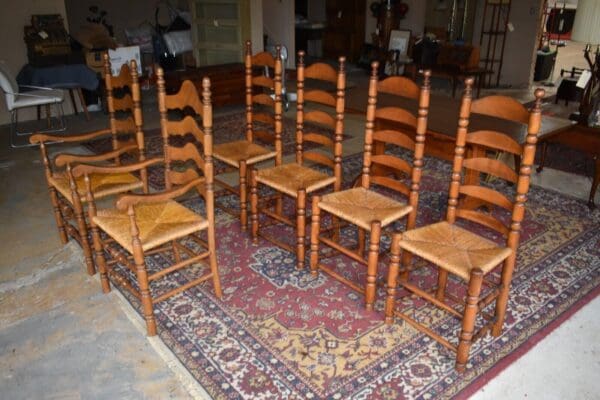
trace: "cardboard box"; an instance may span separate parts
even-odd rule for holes
[[[108,52],[111,64],[112,75],[118,75],[122,65],[130,63],[131,60],[135,60],[137,64],[137,71],[140,76],[142,73],[142,65],[139,46],[130,46],[126,47],[119,47],[113,50],[109,50]]]

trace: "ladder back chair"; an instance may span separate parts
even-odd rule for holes
[[[241,229],[246,231],[248,219],[248,213],[247,209],[248,199],[247,195],[248,167],[267,160],[273,160],[276,166],[282,163],[282,146],[281,142],[282,124],[282,60],[280,54],[280,46],[276,46],[276,57],[265,51],[252,56],[251,42],[247,40],[245,53],[246,127],[246,139],[220,144],[214,146],[214,158],[239,171],[239,186],[237,190],[220,179],[216,182],[230,192],[239,196],[240,218]],[[258,129],[255,125],[256,121],[265,124],[272,129]],[[272,145],[272,149],[256,143],[255,138]],[[253,72],[258,68],[263,69],[258,76]]]
[[[523,145],[502,132],[489,130],[467,131],[470,117],[473,79],[468,77],[461,103],[446,217],[443,221],[395,235],[392,242],[390,269],[388,276],[385,315],[386,323],[391,323],[396,315],[456,353],[456,369],[461,372],[466,368],[472,343],[489,332],[494,336],[500,336],[503,327],[511,282],[515,264],[531,173],[541,121],[541,101],[544,95],[544,89],[537,89],[535,93],[536,101],[529,117],[527,135]],[[453,343],[423,323],[408,315],[396,303],[397,284],[411,293],[428,301],[461,321],[457,344]],[[438,273],[437,286],[430,290],[409,282],[410,265],[400,255],[400,251],[409,252],[435,265]],[[501,161],[465,151],[467,146],[480,146],[521,156],[522,160],[518,173]],[[493,175],[514,184],[502,190],[514,192],[506,195],[493,186],[468,184],[465,178],[466,169]],[[502,223],[500,214],[465,208],[459,198],[464,196],[473,197],[494,205],[509,214],[510,223]],[[447,289],[448,274],[452,274],[454,282],[467,289],[463,296],[451,294]],[[501,234],[505,240],[500,244],[473,231],[477,227]],[[460,227],[457,220],[464,220],[469,226]],[[482,323],[475,329],[478,314]],[[398,280],[399,270],[403,272]]]
[[[214,211],[214,193],[212,147],[212,106],[210,100],[210,80],[204,77],[202,84],[202,102],[198,97],[195,87],[191,82],[185,82],[177,94],[166,96],[163,71],[160,67],[157,72],[159,105],[162,135],[164,139],[165,160],[158,158],[127,166],[107,167],[79,165],[72,170],[75,177],[84,176],[89,204],[88,210],[95,252],[103,291],[110,291],[110,277],[140,300],[149,337],[155,335],[157,331],[153,310],[154,304],[211,279],[216,297],[221,298],[222,294],[217,264]],[[90,174],[117,171],[128,172],[165,161],[165,179],[168,188],[164,191],[150,194],[126,194],[119,197],[114,208],[97,209],[89,178]],[[164,289],[153,287],[152,283],[165,276],[199,263],[209,267],[200,275],[177,287]],[[204,198],[205,216],[193,211],[174,200],[194,189]],[[184,108],[188,105],[202,117],[202,129],[191,115],[177,121],[167,121],[167,109]],[[149,270],[145,257],[159,253],[172,262],[168,267]],[[169,136],[192,134],[195,140],[179,147],[170,144]],[[177,169],[171,169],[167,165],[177,161],[182,162]],[[206,239],[198,234],[206,230]],[[125,274],[115,267],[119,263]],[[110,261],[106,260],[105,253],[111,257]]]
[[[83,249],[87,272],[91,275],[95,274],[95,268],[88,236],[88,229],[84,209],[87,200],[85,186],[83,178],[75,179],[71,172],[73,166],[79,163],[101,163],[107,165],[121,165],[123,157],[129,153],[138,155],[133,158],[140,162],[145,160],[143,124],[139,83],[135,59],[131,61],[131,67],[124,63],[118,76],[112,76],[108,55],[104,54],[104,77],[107,93],[110,127],[98,131],[76,135],[58,136],[43,134],[35,134],[29,139],[32,144],[39,144],[52,205],[61,243],[67,243],[70,237],[76,239]],[[117,172],[113,174],[102,174],[90,176],[91,187],[96,199],[140,189],[144,192],[148,191],[147,171],[143,169],[137,174],[126,172]],[[58,141],[70,146],[111,136],[111,150],[97,155],[85,155],[60,153],[51,161],[48,144]],[[114,90],[122,92],[122,97],[114,97]]]
[[[313,196],[312,209],[310,254],[311,274],[316,275],[320,269],[337,280],[364,294],[366,308],[372,310],[376,295],[376,284],[382,229],[405,217],[407,230],[415,227],[422,169],[430,94],[430,72],[425,70],[423,84],[420,89],[413,81],[403,77],[391,77],[378,82],[378,63],[374,61],[370,78],[366,119],[363,166],[360,186],[320,196]],[[368,253],[365,260],[362,246],[356,252],[343,245],[335,236],[331,237],[321,234],[321,211],[325,211],[335,217],[354,225],[360,230],[370,232]],[[364,285],[360,285],[348,279],[330,267],[319,262],[319,248],[320,242],[367,267],[366,281]],[[417,115],[398,107],[393,106],[377,108],[377,96],[379,92],[401,95],[405,95],[416,91],[419,103]],[[413,153],[412,165],[392,150],[407,149]],[[385,145],[387,152],[373,155],[372,150],[375,141]],[[386,127],[382,129],[374,129],[376,119],[386,119]],[[371,175],[371,169],[378,166],[387,173],[380,175]],[[407,202],[397,200],[397,195],[407,198]]]
[[[304,52],[300,50],[298,54],[297,75],[296,153],[295,162],[264,169],[251,171],[251,219],[253,240],[257,242],[259,233],[263,238],[297,255],[297,268],[304,268],[305,256],[306,212],[307,194],[330,187],[335,191],[340,191],[342,182],[342,169],[341,164],[344,121],[345,87],[346,83],[345,58],[340,56],[338,71],[324,63],[317,63],[304,67]],[[273,220],[296,228],[296,249],[272,236],[259,231],[259,217],[258,184],[261,184],[295,200],[296,221],[284,215],[279,203],[272,210],[261,205],[260,212]],[[335,94],[319,88],[305,89],[305,79],[325,82],[335,87]],[[319,133],[307,130],[305,122],[314,123],[324,128],[327,133]],[[308,162],[329,169],[331,173],[323,172],[305,165]],[[312,144],[322,146],[314,150],[305,150],[306,144]]]

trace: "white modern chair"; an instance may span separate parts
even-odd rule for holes
[[[35,132],[53,132],[62,131],[66,129],[62,104],[64,100],[64,95],[62,90],[53,89],[44,87],[18,85],[14,76],[10,71],[5,62],[0,60],[0,87],[4,93],[7,107],[11,114],[11,123],[10,144],[12,148],[31,146],[27,140],[25,144],[17,145],[15,142],[16,136],[28,135],[34,132],[18,132],[18,110],[26,107],[45,106],[47,111],[48,128],[44,130],[38,130]],[[56,117],[57,121],[56,126],[52,123],[49,111],[51,106],[55,106],[57,111]],[[31,89],[24,92],[20,91],[21,88]]]

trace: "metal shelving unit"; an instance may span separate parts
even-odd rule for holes
[[[511,6],[511,0],[486,0],[484,4],[483,19],[480,40],[480,47],[483,57],[479,60],[484,69],[494,71],[486,76],[484,82],[486,87],[490,87],[494,83],[499,86],[502,67],[503,65],[504,51],[509,21],[509,17]]]

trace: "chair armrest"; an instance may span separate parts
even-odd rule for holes
[[[103,166],[88,164],[80,164],[72,169],[72,174],[74,178],[94,173],[103,174],[126,173],[142,170],[152,165],[164,162],[163,158],[154,158],[136,163],[123,166]]]
[[[62,167],[68,164],[77,163],[82,163],[84,164],[91,163],[113,159],[119,156],[124,153],[128,152],[132,150],[138,150],[137,144],[130,144],[121,148],[105,153],[97,155],[82,155],[66,153],[58,155],[55,159],[55,165],[58,167]]]
[[[205,183],[205,177],[201,177],[195,179],[184,185],[175,189],[152,194],[128,194],[120,196],[116,203],[117,210],[125,211],[131,206],[144,203],[152,203],[163,202],[183,195],[191,189]]]
[[[40,144],[47,141],[59,141],[68,143],[77,142],[87,141],[95,139],[112,133],[111,129],[107,129],[100,130],[83,134],[66,136],[60,135],[35,134],[30,137],[30,143],[35,144]]]

